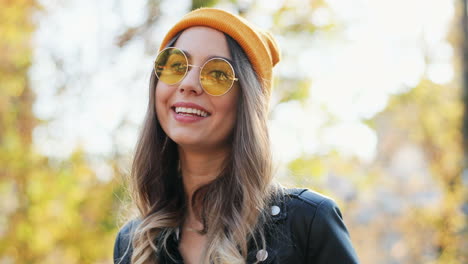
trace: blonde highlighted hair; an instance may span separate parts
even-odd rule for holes
[[[249,243],[252,241],[257,248],[265,248],[265,235],[262,228],[269,220],[269,215],[265,209],[270,200],[279,189],[272,182],[272,170],[270,144],[267,126],[268,100],[267,95],[263,91],[262,86],[241,47],[229,36],[225,34],[241,90],[237,108],[237,118],[232,137],[232,148],[220,174],[215,180],[199,188],[194,194],[190,202],[194,208],[201,208],[200,219],[205,227],[202,231],[208,238],[203,263],[226,264],[245,263],[247,256]],[[132,240],[133,250],[131,264],[158,263],[156,252],[169,253],[166,247],[166,241],[182,224],[185,216],[187,205],[181,178],[178,173],[179,158],[176,143],[167,136],[158,121],[155,111],[155,91],[157,80],[153,71],[149,87],[149,101],[144,122],[137,144],[130,177],[132,197],[138,209],[141,222],[134,232]],[[180,34],[167,45],[172,46]]]

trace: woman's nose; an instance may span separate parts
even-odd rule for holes
[[[190,67],[186,75],[182,81],[180,83],[179,88],[179,92],[184,93],[200,95],[203,91],[202,86],[201,88],[199,77],[200,73],[200,69],[197,67]]]

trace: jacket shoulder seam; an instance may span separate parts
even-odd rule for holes
[[[333,199],[329,197],[316,193],[320,199],[316,200],[318,201],[313,201],[313,200],[305,196],[304,194],[308,192],[315,193],[307,189],[303,189],[299,191],[301,192],[295,193],[289,193],[285,194],[285,196],[299,200],[309,205],[317,208],[317,209],[322,206],[322,204],[327,202],[328,201],[333,201]]]

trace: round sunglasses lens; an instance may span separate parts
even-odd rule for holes
[[[203,67],[201,71],[201,83],[205,91],[209,94],[217,96],[222,95],[228,92],[232,86],[235,79],[234,70],[230,63],[223,59],[212,59],[206,63]]]
[[[184,77],[187,71],[187,60],[185,54],[180,50],[176,48],[167,48],[160,52],[155,62],[155,72],[159,80],[167,84],[171,85],[180,82]]]

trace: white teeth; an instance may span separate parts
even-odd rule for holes
[[[176,107],[175,109],[176,113],[191,114],[193,114],[204,117],[208,116],[208,113],[204,111],[198,109],[182,107]]]

